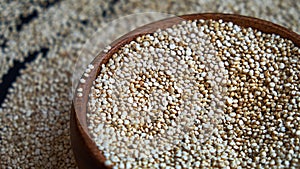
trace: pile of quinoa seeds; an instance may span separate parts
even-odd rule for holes
[[[102,65],[102,70],[92,86],[87,114],[90,134],[106,158],[105,164],[114,168],[259,168],[300,168],[300,50],[291,41],[274,34],[266,34],[254,29],[241,27],[230,22],[207,20],[195,20],[185,21],[164,30],[158,30],[154,33],[138,37],[115,53],[106,65]]]

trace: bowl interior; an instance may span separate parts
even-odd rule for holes
[[[88,126],[86,117],[88,100],[89,95],[93,82],[98,75],[101,69],[101,64],[106,64],[109,59],[116,51],[123,46],[136,38],[136,37],[150,33],[152,33],[158,29],[164,29],[172,26],[179,23],[184,20],[209,19],[217,20],[221,19],[226,22],[231,22],[240,26],[245,27],[250,27],[261,31],[261,32],[280,35],[282,38],[286,38],[292,41],[296,46],[300,46],[300,36],[297,34],[281,26],[274,24],[270,22],[250,17],[243,16],[230,14],[224,14],[208,13],[204,14],[195,14],[187,15],[171,18],[166,19],[149,24],[139,28],[123,36],[115,41],[109,46],[113,47],[106,53],[100,53],[91,63],[95,68],[90,72],[89,77],[85,78],[86,82],[82,84],[80,83],[77,88],[83,88],[83,97],[74,97],[73,104],[73,109],[75,113],[75,119],[77,120],[77,124],[80,129],[82,129],[81,133],[89,144],[89,148],[94,149],[93,154],[99,161],[103,161],[104,158],[100,151],[97,151],[97,147],[90,137],[87,126]]]

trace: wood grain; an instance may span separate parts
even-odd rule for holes
[[[110,57],[123,46],[141,35],[152,33],[158,29],[164,29],[180,22],[184,20],[207,19],[219,20],[220,19],[227,22],[232,22],[243,27],[249,27],[260,30],[265,33],[276,34],[284,38],[290,39],[296,46],[300,46],[300,36],[297,34],[281,26],[260,19],[232,14],[206,13],[202,14],[193,14],[170,18],[159,21],[140,27],[116,40],[111,44],[112,48],[108,53],[100,53],[92,62],[95,68],[91,71],[90,76],[86,79],[86,83],[78,85],[78,88],[83,88],[83,97],[74,97],[74,98],[71,110],[71,118],[70,122],[71,134],[72,147],[79,169],[91,169],[112,168],[110,167],[105,167],[104,164],[105,159],[102,153],[98,149],[96,145],[92,140],[89,135],[87,127],[86,113],[89,93],[93,82],[96,78],[100,71],[102,64],[106,64]]]

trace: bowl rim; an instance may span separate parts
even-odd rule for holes
[[[72,109],[71,111],[76,121],[76,125],[71,127],[71,133],[73,128],[77,127],[86,145],[91,151],[92,155],[95,159],[101,163],[105,163],[105,158],[101,151],[98,148],[88,132],[86,114],[88,99],[93,82],[99,74],[101,70],[101,65],[106,64],[113,54],[117,51],[123,46],[136,39],[136,37],[147,34],[152,33],[158,29],[164,29],[172,26],[179,23],[184,20],[195,20],[202,19],[207,20],[211,19],[214,20],[218,20],[222,19],[224,23],[225,22],[231,22],[235,24],[243,27],[256,29],[264,33],[280,35],[283,39],[284,38],[291,40],[296,46],[300,47],[300,35],[284,27],[266,20],[259,19],[254,17],[246,16],[235,14],[211,13],[198,13],[194,14],[190,14],[172,17],[153,22],[149,24],[139,27],[122,36],[116,40],[111,43],[111,49],[107,53],[101,52],[97,55],[91,63],[95,68],[89,73],[89,77],[85,78],[86,82],[83,84],[79,83],[75,91],[79,88],[83,88],[83,93],[82,97],[77,97],[75,92],[74,97],[72,103]],[[72,145],[77,141],[72,138],[71,140],[72,148],[76,148]]]

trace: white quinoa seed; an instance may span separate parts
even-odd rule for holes
[[[85,79],[81,78],[80,81],[80,83],[84,84],[86,81]]]

